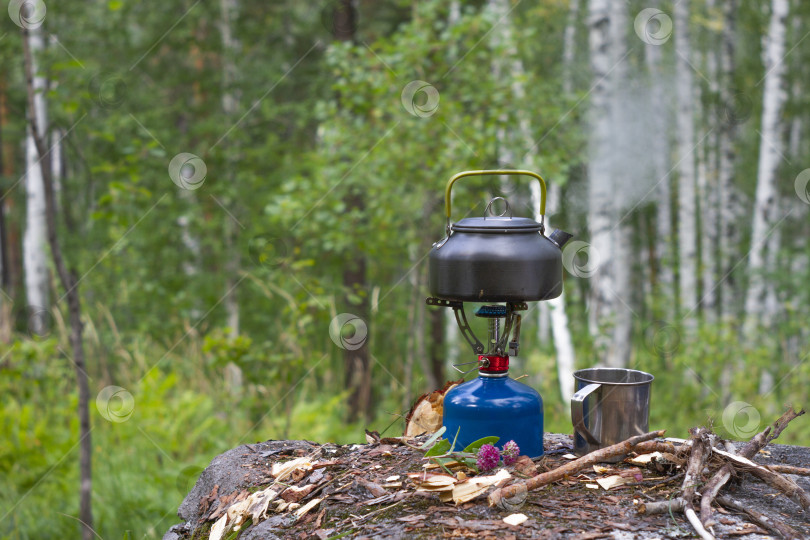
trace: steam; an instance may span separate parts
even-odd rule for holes
[[[600,163],[607,167],[612,185],[612,200],[603,201],[621,214],[641,205],[653,202],[657,185],[666,180],[662,176],[666,175],[670,168],[669,155],[663,162],[668,164],[664,171],[656,171],[656,154],[667,153],[669,148],[669,129],[673,112],[674,101],[666,91],[658,96],[650,79],[630,76],[621,81],[616,81],[615,94],[611,100],[611,126],[609,139],[596,145],[592,142],[588,151],[588,166]],[[587,185],[583,184],[568,190],[567,203],[575,213],[588,214]],[[666,89],[671,87],[670,81],[666,81],[660,86]]]

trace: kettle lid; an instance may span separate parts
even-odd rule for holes
[[[515,217],[493,216],[491,217],[475,217],[465,218],[451,225],[452,231],[457,232],[482,233],[489,234],[509,234],[518,233],[522,234],[543,231],[543,225],[530,218],[524,217]]]

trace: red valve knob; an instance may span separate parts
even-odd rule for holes
[[[479,371],[486,373],[503,373],[508,371],[509,367],[509,356],[485,355],[479,355]]]

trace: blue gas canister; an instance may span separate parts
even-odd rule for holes
[[[500,446],[511,440],[518,444],[521,454],[535,458],[543,455],[543,400],[537,390],[508,377],[509,356],[479,355],[479,376],[454,388],[445,394],[443,410],[443,424],[446,428],[445,436],[451,441],[457,436],[456,448],[463,448],[474,441],[487,436],[498,436]]]

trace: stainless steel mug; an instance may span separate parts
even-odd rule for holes
[[[574,376],[576,383],[576,392],[571,400],[571,413],[574,430],[574,453],[580,455],[621,442],[632,436],[648,432],[650,394],[651,384],[654,378],[651,374],[641,371],[621,368],[592,368],[575,371]],[[618,456],[606,461],[615,462],[621,461],[624,456]]]

